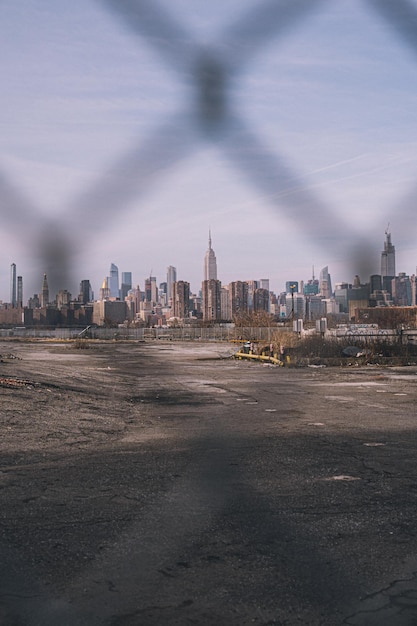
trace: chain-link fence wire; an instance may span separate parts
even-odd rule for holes
[[[305,232],[316,246],[326,246],[329,254],[344,252],[347,264],[357,273],[370,274],[375,260],[371,254],[372,242],[352,228],[342,214],[310,189],[299,190],[293,183],[299,173],[294,171],[283,153],[278,150],[273,152],[266,146],[255,128],[251,128],[236,109],[232,109],[229,97],[229,89],[232,78],[235,82],[248,63],[271,39],[278,40],[291,29],[326,5],[327,0],[267,0],[237,18],[210,46],[200,45],[175,17],[174,13],[149,0],[101,0],[100,4],[125,24],[127,28],[155,49],[163,63],[173,72],[192,75],[194,84],[194,99],[185,110],[165,119],[149,133],[148,139],[117,159],[94,185],[80,194],[71,209],[53,219],[44,217],[39,209],[2,175],[0,181],[3,228],[8,233],[16,232],[16,226],[39,244],[32,249],[49,275],[52,289],[61,288],[70,282],[75,255],[88,238],[101,236],[115,218],[119,219],[131,207],[130,202],[135,199],[139,220],[141,202],[165,176],[166,171],[207,142],[213,142],[260,194],[270,197],[275,206],[277,220],[283,214]],[[417,47],[417,8],[409,0],[362,0],[390,25],[394,32],[416,51]],[[83,227],[77,235],[77,249],[69,242],[70,224],[82,220]],[[410,202],[404,202],[401,216],[405,222],[413,216]]]

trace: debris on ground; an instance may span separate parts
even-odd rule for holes
[[[8,353],[6,354],[0,354],[0,362],[2,362],[5,360],[20,360],[22,359],[18,356],[12,353]]]
[[[32,382],[32,381],[13,378],[7,377],[0,377],[0,386],[3,387],[13,388],[22,387],[32,387],[39,386],[39,383]]]

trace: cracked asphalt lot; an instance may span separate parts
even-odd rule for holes
[[[82,351],[67,343],[1,343],[0,351],[9,356],[0,363],[0,625],[8,626],[247,625],[297,625],[408,626],[417,623],[417,506],[416,427],[417,369],[413,368],[288,369],[228,359],[233,350],[228,344],[170,343],[97,343]]]

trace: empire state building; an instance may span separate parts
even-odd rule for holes
[[[217,263],[215,254],[212,248],[211,233],[209,230],[209,246],[204,259],[204,281],[211,280],[217,280]]]

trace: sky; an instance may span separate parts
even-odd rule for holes
[[[0,255],[0,300],[10,301],[9,266],[15,262],[24,282],[24,301],[41,290],[43,273],[47,271],[52,289],[65,288],[76,295],[81,279],[89,279],[96,295],[112,263],[133,274],[133,282],[143,288],[146,275],[156,276],[158,283],[166,280],[167,266],[176,266],[178,280],[188,280],[194,293],[200,289],[210,228],[222,284],[237,280],[270,279],[270,289],[280,293],[288,280],[307,280],[327,265],[334,284],[360,276],[364,282],[380,269],[380,255],[388,227],[396,248],[397,270],[413,274],[417,264],[415,209],[417,161],[417,0],[337,0],[266,0],[149,0],[18,0],[3,0],[0,6],[0,77],[2,88],[0,115],[0,201],[2,220]]]

